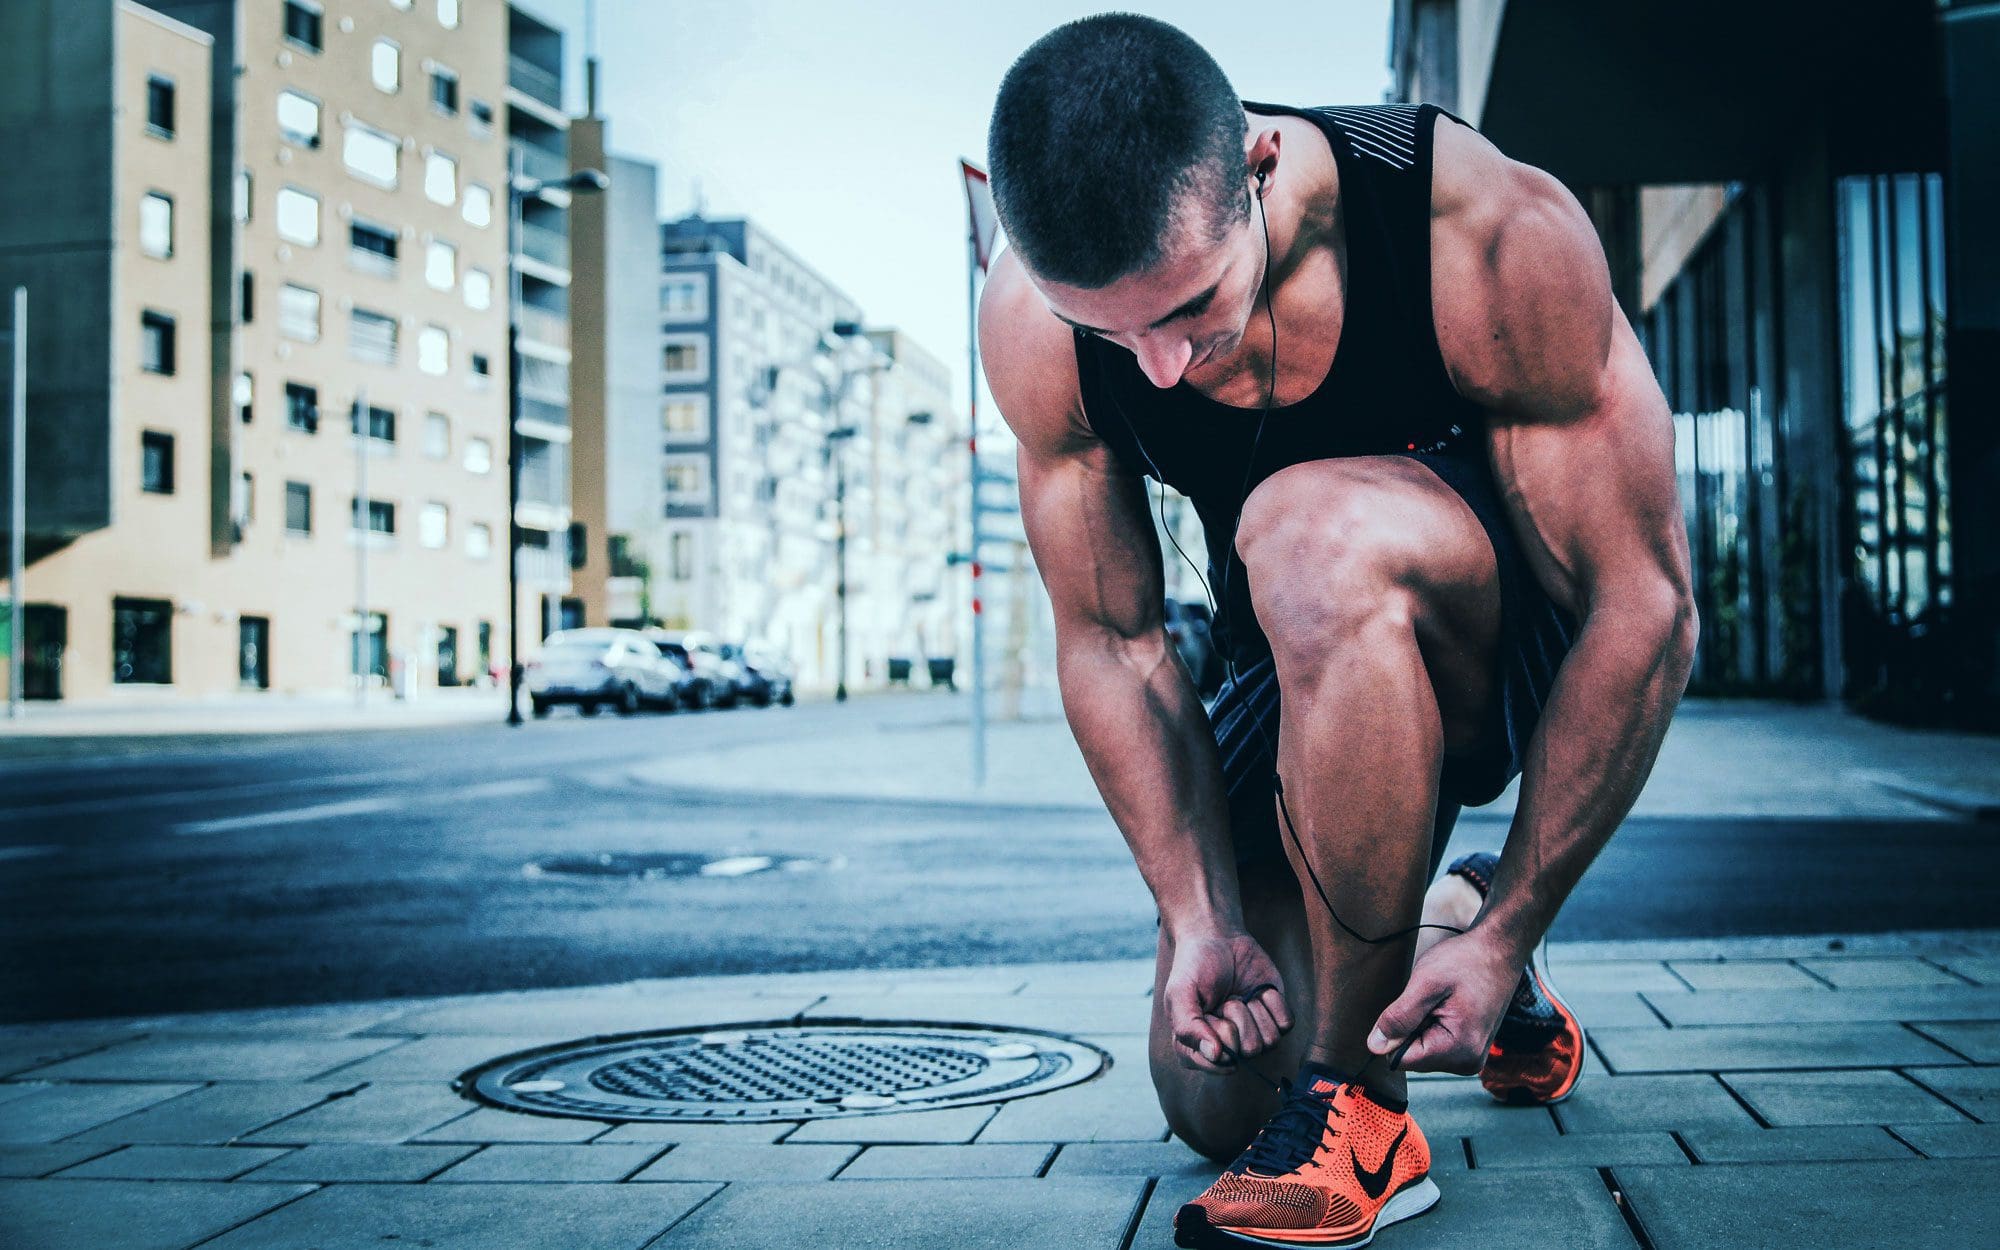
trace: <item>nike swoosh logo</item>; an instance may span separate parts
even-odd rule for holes
[[[1407,1134],[1408,1128],[1407,1122],[1391,1144],[1379,1167],[1373,1170],[1364,1169],[1350,1146],[1350,1152],[1357,1181],[1371,1200],[1379,1200],[1388,1187],[1396,1155]]]

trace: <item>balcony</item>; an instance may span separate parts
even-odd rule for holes
[[[556,400],[533,398],[524,390],[520,402],[520,417],[523,422],[536,422],[547,426],[568,428],[569,420],[569,411],[566,399]]]
[[[565,232],[531,222],[524,222],[521,227],[521,253],[527,257],[567,272],[570,267],[570,250],[568,237]]]
[[[555,73],[518,55],[509,55],[509,84],[529,96],[557,110],[562,108],[560,77]]]
[[[524,302],[517,310],[522,339],[566,351],[569,344],[569,323],[566,313],[547,310]]]
[[[509,142],[510,151],[519,163],[522,174],[529,179],[540,181],[560,181],[570,176],[568,156],[516,139]]]

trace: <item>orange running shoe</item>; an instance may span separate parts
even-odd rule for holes
[[[1287,1084],[1282,1105],[1245,1152],[1202,1195],[1180,1209],[1175,1218],[1175,1243],[1183,1248],[1264,1247],[1357,1247],[1369,1244],[1378,1228],[1424,1213],[1439,1200],[1439,1191],[1428,1175],[1430,1156],[1427,1141],[1403,1104],[1391,1105],[1326,1067],[1308,1061],[1295,1082]]]
[[[1561,1102],[1573,1091],[1584,1065],[1585,1035],[1576,1015],[1553,988],[1538,955],[1523,972],[1479,1074],[1482,1086],[1497,1100],[1517,1104],[1543,1105]],[[1455,860],[1446,872],[1465,878],[1484,898],[1490,887],[1498,856],[1478,851]]]

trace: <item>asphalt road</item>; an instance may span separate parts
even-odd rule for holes
[[[932,803],[807,800],[703,791],[692,767],[684,790],[635,783],[625,766],[755,739],[839,733],[864,719],[937,713],[922,702],[863,701],[636,719],[559,717],[512,731],[498,725],[290,736],[0,742],[0,1022],[590,984],[686,974],[1149,956],[1154,913],[1121,840],[1104,814]],[[1557,926],[1556,939],[1864,931],[1987,925],[2000,909],[2000,829],[1968,823],[1654,819],[1629,822],[1579,888]],[[1469,813],[1453,848],[1498,847],[1505,826]],[[650,856],[651,876],[613,875],[604,856]]]

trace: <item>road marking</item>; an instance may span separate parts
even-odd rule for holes
[[[172,832],[184,836],[199,836],[265,826],[305,823],[353,815],[376,813],[404,806],[404,798],[375,797],[205,821],[185,823],[174,826]]]
[[[551,788],[552,779],[545,777],[533,777],[498,781],[470,786],[442,797],[454,800],[514,797],[540,792]]]
[[[22,818],[80,814],[163,804],[194,802],[220,798],[318,788],[338,788],[420,778],[428,774],[413,769],[384,773],[357,773],[227,785],[189,790],[130,794],[90,799],[66,800],[33,805],[0,809],[0,815],[12,818]]]
[[[738,877],[767,870],[773,866],[774,861],[771,856],[746,855],[715,860],[701,867],[699,875],[714,877]]]

